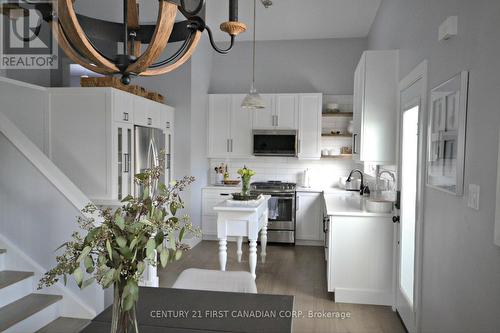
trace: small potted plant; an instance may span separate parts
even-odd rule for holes
[[[251,177],[255,175],[255,172],[252,170],[245,167],[242,169],[240,169],[236,172],[241,176],[242,182],[242,193],[241,191],[242,196],[249,196],[250,194],[250,183]]]
[[[58,264],[46,273],[39,283],[39,288],[53,285],[62,277],[67,283],[67,277],[72,275],[81,289],[95,282],[106,288],[113,286],[114,292],[111,333],[138,333],[138,328],[135,307],[139,297],[139,282],[147,265],[156,266],[158,259],[163,268],[168,262],[178,260],[188,247],[181,242],[187,232],[199,233],[192,226],[187,215],[180,218],[175,215],[184,206],[179,193],[194,181],[194,177],[186,177],[177,182],[172,182],[169,187],[163,184],[153,187],[160,179],[161,167],[146,170],[146,171],[135,176],[135,181],[144,190],[138,197],[128,196],[122,200],[123,206],[115,210],[98,208],[91,203],[81,211],[83,216],[77,218],[78,225],[85,232],[83,236],[78,232],[73,233],[70,241],[63,244],[64,252],[56,258]]]

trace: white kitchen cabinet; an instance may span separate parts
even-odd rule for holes
[[[298,94],[276,94],[272,95],[268,94],[262,94],[261,96],[264,100],[266,104],[266,108],[252,111],[253,113],[253,129],[273,129],[277,130],[282,129],[298,129]]]
[[[324,207],[322,193],[316,192],[297,192],[296,203],[296,235],[297,243],[307,245],[312,245],[323,246],[324,235],[323,230],[323,211]]]
[[[321,140],[322,118],[322,94],[300,94],[298,97],[299,123],[298,159],[321,159]]]
[[[230,193],[239,192],[239,189],[233,188],[219,188],[221,189],[213,188],[203,188],[202,191],[202,234],[204,239],[216,239],[217,231],[217,215],[213,208],[217,204],[227,199],[232,195]]]
[[[260,94],[265,103],[265,108],[252,111],[253,117],[253,129],[275,129],[275,96],[270,94]]]
[[[393,305],[394,299],[393,279],[394,251],[394,225],[390,216],[331,216],[328,225],[327,243],[329,252],[327,265],[328,291],[335,292],[335,301],[342,303],[351,303],[385,305]]]
[[[49,131],[49,157],[89,198],[98,203],[117,203],[120,199],[133,192],[134,154],[134,127],[138,125],[159,128],[168,133],[166,127],[167,120],[171,123],[170,139],[173,140],[173,108],[124,92],[110,88],[50,88],[49,93],[50,102]],[[148,123],[148,117],[153,119]]]
[[[227,94],[223,95],[209,95],[208,140],[208,158],[224,158],[228,157],[239,158],[247,158],[251,156],[252,152],[252,135],[251,131],[252,127],[252,116],[251,111],[241,108],[241,103],[245,95],[241,94],[234,95]]]
[[[387,51],[368,51],[364,52],[355,72],[354,84],[353,123],[353,160],[368,162],[376,162],[380,164],[390,164],[395,162],[396,138],[398,68],[398,51],[394,50]]]

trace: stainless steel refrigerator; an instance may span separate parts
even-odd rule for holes
[[[165,179],[170,182],[170,144],[166,145],[165,140],[165,135],[162,130],[153,128],[139,126],[135,126],[135,143],[134,147],[135,157],[135,174],[142,173],[147,169],[159,166],[161,162],[166,174],[162,174],[159,181],[165,184]],[[150,188],[150,193],[154,194],[158,187],[158,181],[155,181]],[[143,193],[143,187],[136,184],[135,187],[135,191],[136,195]],[[165,155],[164,159],[160,161],[160,155],[163,151]]]

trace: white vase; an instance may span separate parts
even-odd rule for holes
[[[353,132],[353,120],[350,120],[347,128],[347,132],[350,134],[354,133]]]

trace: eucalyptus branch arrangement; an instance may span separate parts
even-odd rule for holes
[[[197,235],[201,232],[192,226],[188,215],[177,217],[177,212],[184,207],[180,193],[194,181],[194,177],[186,177],[167,186],[161,183],[157,186],[161,173],[161,167],[155,167],[135,176],[135,182],[144,190],[138,197],[128,196],[122,200],[123,206],[115,210],[109,209],[100,209],[91,203],[82,210],[82,216],[77,218],[78,226],[84,231],[85,237],[78,232],[72,233],[71,240],[58,247],[65,251],[56,257],[57,265],[46,273],[39,283],[39,289],[57,283],[62,276],[66,285],[68,277],[72,275],[80,288],[84,288],[95,282],[106,288],[114,285],[113,319],[111,332],[132,332],[138,332],[135,308],[139,295],[139,282],[148,264],[156,267],[158,261],[163,268],[170,262],[181,258],[183,252],[190,249],[182,241],[187,232]]]

